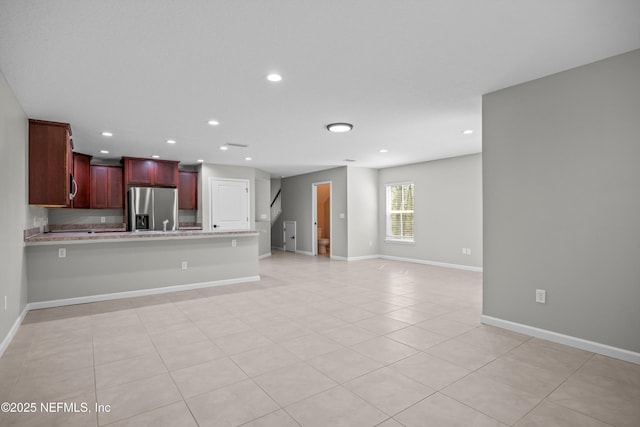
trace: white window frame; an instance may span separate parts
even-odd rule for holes
[[[404,182],[400,182],[385,184],[386,209],[385,212],[385,242],[404,243],[408,243],[410,244],[415,243],[415,183],[412,181],[408,181]],[[391,235],[391,199],[390,195],[391,191],[391,187],[400,186],[402,185],[412,185],[414,193],[414,209],[412,210],[395,211],[392,213],[412,213],[414,221],[414,236],[410,237],[399,237]]]

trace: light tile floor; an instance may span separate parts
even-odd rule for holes
[[[277,252],[260,262],[262,281],[243,284],[34,311],[30,312],[0,362],[0,402],[35,403],[35,413],[11,413],[0,415],[0,426],[21,426],[325,426],[640,426],[640,366],[480,324],[482,274],[386,260],[347,262]],[[76,403],[77,413],[49,405],[58,412],[42,412],[41,402]],[[95,412],[95,404],[110,405],[110,411]],[[83,402],[92,411],[83,413]]]

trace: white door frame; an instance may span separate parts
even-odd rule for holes
[[[227,178],[209,177],[209,223],[208,225],[211,230],[213,230],[213,206],[212,208],[213,200],[213,181],[226,181],[241,182],[246,183],[247,193],[247,210],[246,214],[248,219],[247,224],[247,229],[251,229],[251,218],[250,214],[251,210],[250,184],[250,180],[246,179],[233,179]]]
[[[332,180],[327,181],[317,182],[312,183],[312,207],[311,230],[311,236],[312,248],[311,252],[313,256],[318,256],[318,246],[317,223],[317,189],[318,185],[322,185],[329,184],[329,190],[330,212],[329,218],[330,234],[329,241],[330,239],[329,254],[331,258],[333,238],[332,235],[333,234],[332,215],[333,208],[332,193]]]

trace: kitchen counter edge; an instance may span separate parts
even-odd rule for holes
[[[25,246],[53,245],[62,243],[73,244],[112,242],[141,241],[151,241],[187,239],[242,237],[258,236],[260,232],[253,230],[232,230],[222,231],[200,230],[180,230],[167,232],[157,231],[131,232],[107,232],[93,233],[81,232],[59,233],[48,233],[35,235],[24,239]]]

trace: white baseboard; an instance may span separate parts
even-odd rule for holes
[[[247,277],[221,280],[215,281],[164,287],[114,293],[71,298],[38,302],[27,303],[27,310],[39,309],[71,305],[127,298],[174,292],[212,287],[251,282],[260,280],[260,276],[249,276]]]
[[[607,356],[637,364],[640,364],[640,353],[635,352],[575,337],[522,324],[485,315],[481,315],[481,323],[498,327],[520,333],[573,347]]]
[[[348,257],[345,259],[348,261],[355,261],[366,260],[375,259],[379,259],[382,257],[379,255],[364,255],[366,256]]]
[[[300,254],[311,256],[313,256],[313,253],[309,251],[296,250],[295,253]]]
[[[11,328],[0,344],[0,358],[1,358],[13,339],[19,327],[24,319],[26,315],[29,310],[27,304],[22,311],[18,317],[14,322]]]
[[[272,253],[270,252],[262,255],[259,255],[258,259],[262,259],[272,256]]]
[[[349,258],[340,256],[334,255],[330,255],[330,259],[332,260],[343,261],[348,261],[348,259]]]
[[[479,272],[483,272],[483,268],[479,267],[463,265],[448,263],[433,261],[410,258],[406,258],[387,255],[379,255],[379,258],[391,260],[408,262],[429,265],[448,268],[470,271]]]

